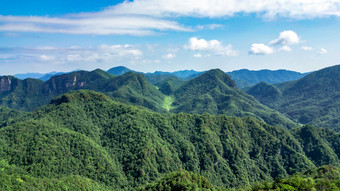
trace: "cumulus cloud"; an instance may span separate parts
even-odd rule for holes
[[[319,52],[320,55],[323,55],[328,53],[328,52],[325,48],[321,48]]]
[[[301,47],[301,49],[307,51],[311,51],[312,49],[313,48],[308,46],[305,46]]]
[[[163,56],[163,58],[167,59],[171,59],[176,57],[176,55],[171,53],[166,54],[168,55]]]
[[[223,17],[227,16],[231,17],[239,13],[257,13],[257,14],[267,18],[282,17],[299,19],[334,16],[340,16],[340,1],[336,0],[289,0],[291,1],[283,0],[212,0],[185,0],[187,1],[179,0],[136,0],[132,1],[124,1],[123,3],[107,8],[104,12],[107,14],[127,14],[148,15],[156,17],[176,17],[180,16],[203,17]]]
[[[282,47],[278,50],[280,51],[284,51],[289,52],[293,50],[288,46],[286,45]]]
[[[222,56],[237,56],[238,54],[238,52],[234,50],[231,44],[226,45],[228,46],[223,46],[221,42],[217,40],[211,40],[199,39],[195,37],[191,37],[186,45],[184,45],[184,48],[191,50],[205,51],[209,51],[214,53],[215,55]]]
[[[289,31],[284,31],[280,33],[279,37],[276,39],[271,41],[270,44],[271,45],[283,45],[298,44],[300,42],[300,38],[298,36],[294,31],[288,30]]]
[[[264,44],[261,44],[256,43],[252,44],[252,45],[250,49],[249,54],[258,55],[264,55],[273,54],[274,52],[274,50],[270,47]]]
[[[199,53],[195,54],[192,56],[196,58],[201,58],[203,56]]]

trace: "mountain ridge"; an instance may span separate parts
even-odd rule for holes
[[[273,84],[300,79],[301,78],[310,73],[302,73],[283,69],[277,70],[271,70],[265,69],[261,70],[257,70],[239,69],[241,70],[236,70],[229,72],[225,72],[229,75],[235,80],[239,88],[243,88],[251,86],[263,81],[265,81],[268,83]],[[132,70],[124,66],[118,66],[116,67],[110,68],[107,72],[118,76],[124,74],[129,71],[139,73],[143,73],[147,78],[150,83],[154,84],[158,83],[160,78],[163,80],[162,78],[170,77],[174,76],[181,79],[188,80],[197,77],[206,71],[185,70],[181,70],[172,72],[160,71],[156,71],[152,73],[150,72],[145,73]],[[50,72],[52,73],[41,74],[45,76],[40,76],[39,79],[46,81],[52,76],[56,75],[65,74],[62,72]],[[18,75],[25,76],[25,74],[15,74]],[[35,77],[30,75],[29,77]]]
[[[310,74],[298,80],[272,85],[272,88],[278,89],[281,93],[276,96],[275,99],[270,98],[271,94],[266,91],[261,92],[259,91],[255,91],[256,88],[260,89],[259,84],[247,91],[250,94],[257,98],[260,102],[285,114],[295,121],[305,124],[310,124],[323,127],[332,128],[339,132],[340,128],[340,119],[338,113],[340,106],[340,86],[338,82],[340,81],[340,65],[335,65],[337,66],[328,67]]]

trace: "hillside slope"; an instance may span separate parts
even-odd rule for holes
[[[263,84],[259,84],[253,87],[249,90],[247,92],[255,97],[262,103],[285,114],[297,122],[304,124],[311,124],[317,126],[330,128],[339,131],[340,129],[340,82],[340,65],[329,67],[312,73],[296,81],[279,84],[270,87],[270,86]],[[272,93],[274,88],[277,93]]]
[[[205,176],[211,183],[217,186],[229,187],[249,185],[254,182],[281,177],[328,162],[334,165],[339,165],[339,152],[340,136],[331,131],[325,131],[322,136],[317,137],[320,142],[312,142],[301,141],[299,132],[308,127],[297,129],[292,133],[287,130],[271,126],[250,117],[240,118],[221,115],[215,116],[207,114],[202,115],[178,114],[160,114],[136,107],[124,105],[113,101],[103,94],[85,90],[74,91],[52,100],[51,104],[42,107],[20,118],[20,114],[10,114],[19,118],[16,123],[9,123],[0,129],[0,158],[4,163],[19,169],[18,171],[6,171],[6,180],[13,176],[23,179],[28,177],[35,180],[62,181],[62,177],[73,176],[79,176],[80,181],[90,181],[92,186],[107,186],[111,188],[120,189],[132,186],[138,186],[155,180],[167,173],[183,169]],[[327,155],[330,160],[319,160],[319,155]],[[311,148],[320,148],[312,154],[304,155],[311,152]]]
[[[211,70],[192,80],[191,80],[175,91],[175,101],[173,104],[174,108],[172,111],[177,113],[180,112],[199,114],[206,112],[212,114],[223,114],[240,117],[245,116],[252,116],[261,119],[270,124],[282,126],[290,128],[296,126],[296,124],[278,112],[273,110],[262,104],[252,97],[236,87],[236,83],[229,76],[219,69]]]

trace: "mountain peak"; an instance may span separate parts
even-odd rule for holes
[[[116,76],[122,75],[130,71],[132,71],[132,70],[126,67],[122,66],[116,66],[118,67],[114,67],[108,70],[107,72],[111,74],[118,75]]]
[[[220,80],[227,85],[232,88],[236,88],[236,84],[234,80],[232,80],[232,78],[223,71],[219,69],[214,69],[210,70],[201,75],[202,76],[197,77],[197,79],[202,80],[209,80],[207,81],[216,80]]]

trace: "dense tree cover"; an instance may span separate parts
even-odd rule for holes
[[[340,170],[336,167],[331,165],[328,165],[317,168],[312,168],[308,170],[296,173],[292,175],[285,178],[276,178],[275,181],[268,181],[258,182],[249,187],[233,188],[229,189],[218,187],[213,186],[205,177],[189,172],[183,170],[167,174],[166,176],[159,180],[142,187],[136,190],[158,190],[162,191],[169,190],[211,190],[240,191],[297,191],[306,190],[311,191],[315,190],[324,191],[331,191],[340,189]]]
[[[340,170],[332,165],[324,166],[295,174],[286,178],[278,178],[272,182],[264,182],[258,183],[247,189],[242,189],[240,190],[263,191],[278,191],[282,190],[287,191],[296,191],[307,190],[314,191],[312,190],[325,191],[331,191],[340,189]]]
[[[0,190],[7,191],[15,190],[16,191],[29,191],[38,190],[42,191],[46,190],[65,190],[63,191],[72,190],[112,190],[112,187],[105,186],[104,184],[100,184],[90,179],[77,175],[69,175],[56,178],[40,177],[36,177],[31,175],[25,170],[14,165],[10,165],[6,160],[2,159],[0,162]]]
[[[156,180],[168,173],[184,169],[206,177],[211,184],[221,187],[236,187],[250,185],[255,182],[265,180],[270,181],[278,177],[285,177],[290,174],[309,169],[328,162],[339,167],[339,152],[340,136],[332,131],[317,129],[309,126],[291,130],[271,126],[252,117],[241,118],[207,114],[195,115],[182,113],[176,114],[160,114],[138,107],[125,105],[114,101],[103,94],[87,90],[80,90],[70,92],[52,100],[50,104],[29,113],[13,112],[3,112],[1,118],[6,120],[6,115],[16,118],[16,122],[5,122],[0,129],[0,159],[5,165],[9,165],[21,170],[15,173],[7,173],[1,178],[11,186],[17,186],[16,180],[24,180],[24,176],[28,177],[27,185],[37,184],[41,182],[66,182],[65,177],[70,177],[78,180],[80,185],[86,184],[95,188],[106,187],[113,189],[125,189],[142,185]],[[319,130],[318,142],[313,141],[313,136],[305,132]],[[184,175],[193,182],[206,181],[194,175]],[[319,144],[321,149],[315,149]]]
[[[137,189],[139,191],[157,191],[178,190],[188,191],[201,190],[212,191],[223,190],[222,188],[218,188],[214,186],[204,177],[194,173],[183,170],[178,171],[174,172],[168,174],[164,177],[159,180]]]
[[[329,67],[312,73],[296,81],[281,84],[277,84],[274,86],[262,83],[255,86],[246,92],[252,95],[262,103],[285,114],[297,122],[304,124],[309,124],[320,127],[326,127],[338,131],[340,130],[340,114],[339,116],[340,108],[340,65]]]
[[[175,99],[173,112],[183,112],[200,114],[205,112],[213,114],[224,114],[241,117],[244,116],[252,116],[261,119],[270,124],[291,128],[296,126],[296,124],[278,112],[267,107],[261,104],[255,99],[236,87],[236,83],[227,75],[222,71],[218,69],[211,70],[192,80],[191,80],[174,92]]]
[[[159,88],[159,89],[162,93],[166,95],[170,95],[174,94],[175,91],[185,84],[186,81],[182,79],[180,79],[176,77],[171,77],[167,79],[156,84]]]

